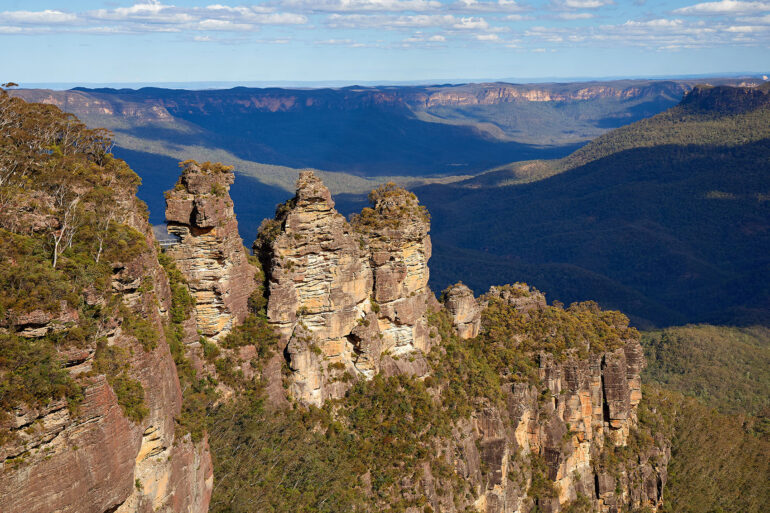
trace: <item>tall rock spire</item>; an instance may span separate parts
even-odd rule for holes
[[[254,249],[260,254],[269,280],[267,316],[280,334],[292,374],[290,393],[300,401],[320,405],[326,398],[343,396],[352,379],[368,379],[381,370],[422,375],[428,371],[422,356],[430,347],[426,318],[428,306],[437,304],[427,285],[428,278],[427,261],[430,256],[427,214],[411,193],[390,185],[373,192],[373,205],[349,223],[335,209],[329,191],[312,172],[302,172],[299,178],[295,197],[279,207],[275,219],[264,224]],[[391,358],[414,353],[410,361]]]
[[[254,277],[256,269],[250,264],[239,234],[229,190],[234,180],[232,168],[218,164],[187,161],[180,164],[184,170],[174,189],[166,193],[166,217],[169,232],[179,238],[179,243],[168,248],[167,252],[185,276],[196,302],[195,313],[198,330],[205,336],[217,341],[231,331],[233,327],[243,321],[248,313],[248,297],[256,287]]]

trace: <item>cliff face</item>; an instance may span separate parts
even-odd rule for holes
[[[0,341],[4,358],[0,370],[4,390],[0,415],[0,510],[11,513],[86,512],[206,512],[212,485],[212,466],[206,442],[193,444],[188,436],[176,432],[175,420],[181,409],[181,393],[176,369],[164,332],[171,301],[168,279],[157,258],[154,239],[141,203],[135,197],[137,178],[122,162],[107,156],[104,136],[51,109],[11,100],[0,90],[0,118],[5,126],[0,142],[5,151],[0,166],[6,173],[10,161],[17,173],[5,174],[1,195],[4,203],[0,229],[1,276]]]
[[[180,413],[181,395],[175,365],[162,332],[170,303],[169,288],[165,274],[157,261],[151,229],[142,215],[132,193],[127,193],[118,209],[117,220],[144,234],[146,249],[134,258],[113,262],[110,293],[119,295],[123,305],[139,317],[146,319],[157,338],[154,349],[148,351],[141,340],[126,327],[127,320],[119,315],[105,319],[100,335],[106,347],[126,349],[128,374],[142,385],[147,413],[140,422],[126,418],[115,393],[105,376],[94,368],[97,348],[95,343],[63,351],[67,370],[73,376],[95,375],[84,382],[83,399],[75,410],[68,409],[66,401],[56,401],[43,408],[16,407],[5,427],[15,440],[4,444],[0,450],[3,478],[0,482],[0,510],[10,512],[149,512],[153,511],[206,512],[212,485],[212,466],[206,443],[192,444],[188,438],[175,436],[175,417]],[[37,320],[36,330],[25,334],[29,339],[53,331],[62,318]],[[105,296],[95,295],[86,300],[101,306],[109,300]],[[78,323],[68,322],[67,329],[72,330]]]
[[[497,325],[481,322],[491,305],[504,305],[510,322],[543,327],[554,314],[593,319],[592,309],[565,312],[547,305],[544,295],[524,285],[494,287],[479,301],[467,287],[458,284],[444,292],[441,306],[427,287],[430,247],[428,216],[411,193],[386,185],[370,194],[371,206],[347,222],[335,211],[329,192],[311,172],[301,173],[295,198],[279,207],[276,219],[264,224],[255,247],[264,263],[269,283],[267,316],[281,335],[281,345],[290,370],[289,395],[301,403],[320,405],[327,399],[342,398],[353,381],[370,379],[376,374],[405,374],[428,380],[442,394],[436,379],[446,372],[435,366],[455,338],[459,340],[476,338],[483,329],[498,329]],[[583,505],[585,511],[618,512],[627,508],[660,508],[669,454],[665,441],[640,434],[637,409],[641,396],[640,372],[644,364],[637,333],[613,317],[605,329],[617,330],[621,338],[610,344],[588,339],[586,349],[558,355],[543,349],[531,356],[539,363],[529,381],[514,381],[502,388],[503,403],[481,401],[469,416],[455,422],[451,436],[436,440],[436,457],[454,471],[455,479],[436,474],[432,465],[423,465],[420,478],[406,475],[400,485],[402,497],[423,500],[435,510],[454,512],[468,508],[489,513],[537,511],[556,512]],[[439,333],[430,317],[444,310],[452,332]],[[511,343],[525,344],[529,335],[522,330]]]
[[[244,320],[248,312],[247,304],[249,296],[256,287],[254,280],[255,268],[249,264],[238,230],[229,189],[235,178],[231,169],[218,165],[202,164],[186,162],[177,186],[166,194],[168,231],[179,239],[179,243],[168,247],[167,252],[187,279],[188,285],[195,300],[195,318],[198,330],[205,336],[217,340],[223,337]]]
[[[241,88],[221,91],[176,91],[154,96],[148,91],[82,90],[60,91],[36,90],[19,90],[12,93],[29,101],[53,104],[64,110],[83,116],[116,116],[149,121],[164,121],[186,112],[203,114],[223,110],[235,113],[252,111],[265,112],[286,112],[313,109],[338,110],[352,110],[377,106],[393,108],[406,107],[419,110],[442,106],[492,105],[515,102],[563,102],[610,98],[625,100],[642,97],[667,96],[678,99],[697,82],[693,81],[616,81],[602,83],[536,84],[483,83],[448,86],[385,88],[351,88],[314,90]]]
[[[0,404],[0,510],[13,512],[206,512],[209,506],[214,473],[205,436],[193,438],[179,384],[205,386],[196,369],[223,381],[197,408],[205,415],[260,379],[274,408],[285,406],[281,367],[285,364],[288,396],[302,405],[321,405],[330,398],[342,412],[349,397],[367,395],[366,384],[387,384],[386,407],[400,419],[422,419],[410,433],[398,433],[398,422],[379,423],[376,408],[358,410],[346,419],[327,408],[331,439],[365,418],[388,433],[379,449],[391,454],[385,473],[372,453],[355,465],[358,480],[344,486],[374,508],[398,503],[408,512],[477,510],[487,513],[586,511],[613,513],[641,508],[660,509],[669,455],[667,441],[651,432],[638,413],[644,360],[636,332],[619,312],[603,312],[594,304],[548,306],[544,295],[522,284],[494,287],[480,299],[460,283],[444,292],[440,304],[428,287],[430,250],[429,215],[414,195],[389,183],[370,193],[371,206],[347,221],[336,211],[329,191],[312,172],[301,172],[295,197],[278,208],[276,218],[263,224],[254,247],[266,271],[264,297],[240,240],[228,190],[234,179],[230,169],[217,164],[186,162],[179,183],[167,196],[168,229],[180,239],[161,259],[136,191],[137,176],[108,154],[103,135],[77,126],[51,109],[25,106],[0,94],[0,111],[9,127],[24,132],[28,120],[48,116],[55,129],[15,145],[11,137],[0,140],[10,151],[0,155],[0,165],[41,162],[19,180],[11,173],[0,192],[0,254],[5,265],[0,270]],[[345,434],[342,450],[320,464],[343,460],[357,436],[374,437],[371,428]],[[392,453],[399,435],[416,442],[407,461]],[[198,331],[216,343],[211,352],[197,350]],[[310,414],[303,425],[314,432],[325,427]],[[263,400],[260,386],[243,394]],[[27,176],[35,177],[36,188],[29,190]]]

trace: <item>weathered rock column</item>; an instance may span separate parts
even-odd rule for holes
[[[374,208],[368,208],[350,224],[336,211],[329,191],[312,172],[302,172],[299,178],[295,197],[278,208],[276,219],[264,223],[254,247],[259,254],[269,281],[267,316],[279,333],[292,374],[290,392],[296,400],[319,405],[328,397],[341,397],[354,379],[369,379],[378,372],[425,374],[428,368],[421,354],[430,348],[426,317],[429,306],[439,307],[427,285],[428,277],[427,261],[431,254],[427,216],[412,193],[390,186],[379,189],[381,196],[374,197]],[[397,357],[413,353],[415,357],[403,359]]]
[[[166,193],[166,217],[169,232],[180,239],[178,244],[169,247],[167,251],[187,280],[196,303],[195,314],[198,329],[203,335],[215,340],[222,338],[248,315],[248,297],[256,287],[254,280],[256,269],[250,264],[240,236],[233,209],[233,203],[229,195],[229,187],[234,181],[234,176],[230,167],[209,163],[199,164],[193,161],[182,162],[183,172],[174,189]]]

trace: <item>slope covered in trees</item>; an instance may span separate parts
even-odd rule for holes
[[[734,328],[705,325],[687,325],[643,334],[641,338],[648,364],[642,376],[648,386],[645,390],[642,412],[656,412],[659,422],[658,429],[669,432],[672,442],[672,457],[668,467],[667,500],[664,511],[688,513],[705,512],[763,512],[770,501],[770,376],[770,331],[765,327]]]
[[[436,218],[433,231],[436,248],[434,282],[440,286],[458,272],[478,291],[497,281],[529,280],[565,302],[592,296],[605,305],[624,310],[640,325],[668,325],[699,321],[741,323],[770,321],[770,224],[770,165],[770,91],[766,88],[697,88],[679,105],[655,117],[610,132],[561,161],[520,164],[513,170],[499,170],[459,184],[427,186],[416,190]],[[503,185],[522,180],[521,170],[531,169],[528,180],[553,175],[545,179],[519,185]]]

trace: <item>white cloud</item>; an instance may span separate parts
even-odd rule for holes
[[[163,3],[159,0],[140,0],[130,6],[70,13],[58,10],[28,11],[10,11],[0,12],[0,25],[4,27],[3,33],[28,33],[73,32],[99,34],[133,34],[147,32],[221,31],[232,32],[257,31],[261,25],[300,25],[309,23],[306,15],[289,12],[278,12],[270,6],[243,6],[235,7],[219,4],[213,4],[202,7],[179,7]]]
[[[688,15],[729,15],[754,13],[770,11],[770,2],[745,1],[733,0],[720,0],[722,1],[699,3],[694,5],[676,9],[673,12],[677,14]]]
[[[565,13],[560,13],[555,16],[556,18],[564,20],[573,20],[590,19],[595,17],[595,14],[591,13],[581,12],[583,13],[569,12],[563,12]]]
[[[326,21],[327,25],[333,28],[344,28],[367,29],[376,28],[395,29],[441,27],[463,30],[485,30],[490,28],[489,24],[484,18],[476,17],[457,17],[453,15],[445,14],[386,15],[344,14],[331,14]]]
[[[228,20],[212,19],[206,19],[198,22],[195,26],[196,29],[202,31],[249,31],[254,29],[253,25],[249,24],[238,24]]]
[[[505,16],[505,20],[512,21],[523,21],[535,19],[531,16],[518,14],[513,14]]]
[[[477,40],[482,41],[499,41],[500,37],[496,34],[480,34],[475,36]]]
[[[762,16],[750,17],[741,17],[736,20],[747,23],[758,24],[770,24],[770,14]]]
[[[293,9],[308,12],[364,12],[368,11],[391,12],[416,11],[427,11],[441,8],[442,4],[436,0],[280,0],[275,4],[287,9]]]
[[[45,10],[43,11],[8,11],[0,13],[0,21],[9,23],[28,24],[50,24],[71,23],[78,20],[77,15],[56,10]]]
[[[485,30],[489,28],[488,22],[482,18],[467,17],[463,17],[457,22],[453,24],[453,28],[465,30]]]
[[[653,19],[655,20],[643,21],[642,22],[636,21],[632,21],[630,20],[624,23],[623,26],[628,27],[636,27],[659,28],[663,27],[668,28],[680,27],[683,25],[683,21],[679,19]]]
[[[527,8],[520,6],[516,1],[512,0],[483,1],[477,0],[459,0],[454,3],[449,5],[449,10],[468,12],[484,12],[495,13],[518,12],[527,10]]]
[[[615,2],[612,0],[562,0],[557,2],[557,6],[562,8],[571,9],[597,9],[604,6],[613,4]]]
[[[731,26],[724,29],[728,32],[739,33],[754,33],[765,32],[770,31],[770,27],[764,26]]]
[[[446,41],[446,37],[440,34],[436,34],[428,36],[420,32],[418,32],[413,35],[403,40],[403,42],[408,44],[415,43],[442,43]]]

